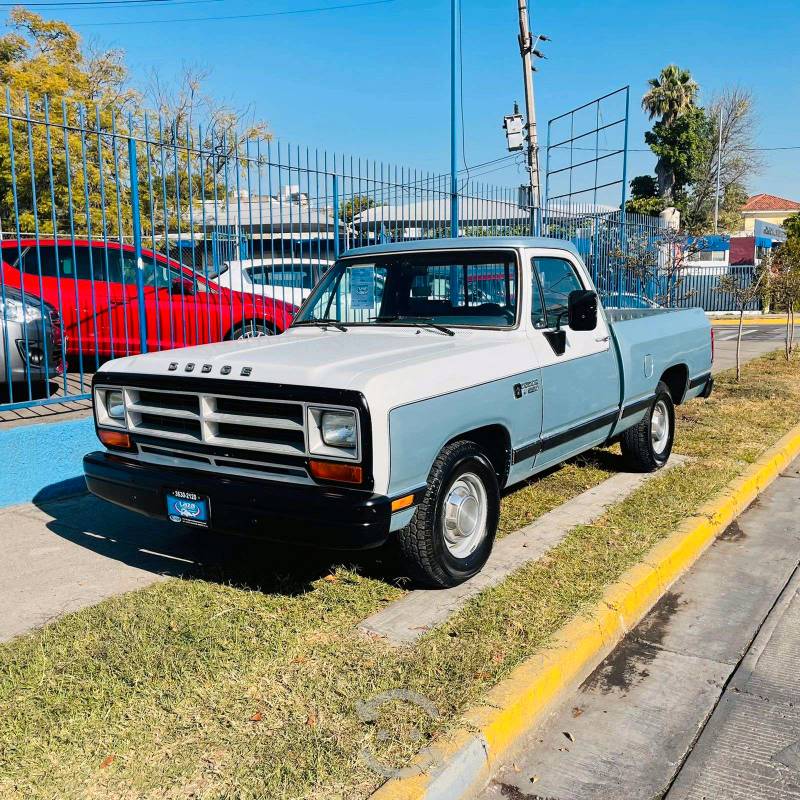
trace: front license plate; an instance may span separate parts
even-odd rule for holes
[[[209,498],[187,491],[177,490],[166,494],[167,514],[169,519],[174,522],[192,525],[200,527],[209,527],[210,515]]]

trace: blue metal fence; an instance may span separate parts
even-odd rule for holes
[[[334,258],[351,247],[380,242],[450,236],[453,197],[450,176],[254,138],[230,128],[192,129],[146,115],[123,117],[114,111],[32,99],[7,90],[0,116],[0,299],[3,311],[0,321],[0,410],[87,397],[91,374],[109,358],[232,338],[279,334],[289,325],[297,307]],[[464,181],[458,176],[459,235],[527,235],[535,224],[544,234],[574,241],[605,297],[622,304],[640,303],[647,290],[624,263],[630,241],[651,241],[658,262],[660,221],[601,206],[551,203],[544,210],[527,208],[518,189]]]

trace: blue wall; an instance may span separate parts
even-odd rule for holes
[[[82,458],[85,453],[100,447],[94,432],[93,420],[90,418],[57,423],[36,423],[0,431],[0,507],[72,494],[85,490],[82,468]]]

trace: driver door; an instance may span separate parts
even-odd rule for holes
[[[576,331],[569,328],[567,310],[570,291],[592,288],[585,284],[580,268],[562,251],[555,251],[552,256],[538,256],[531,258],[532,290],[532,335],[534,349],[540,361],[543,406],[542,447],[537,464],[556,463],[605,440],[616,420],[620,397],[619,368],[615,349],[611,347],[609,328],[601,310],[598,316],[596,329],[589,331]],[[567,335],[563,354],[558,354],[552,334],[560,329]]]

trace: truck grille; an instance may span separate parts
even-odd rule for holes
[[[303,404],[299,402],[252,399],[216,394],[177,392],[126,387],[123,393],[130,432],[150,436],[285,456],[305,456],[307,452],[304,418],[305,412]]]

